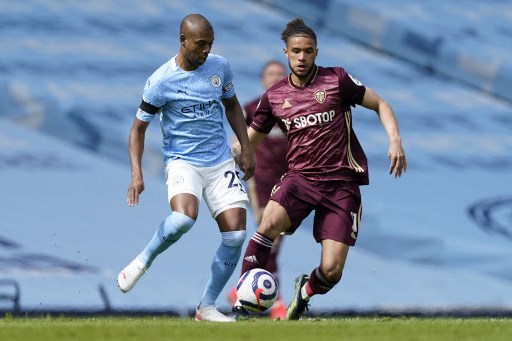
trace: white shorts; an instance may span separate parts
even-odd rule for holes
[[[218,165],[211,167],[200,167],[194,166],[183,160],[176,160],[168,162],[165,171],[169,202],[174,195],[184,193],[192,194],[197,197],[200,203],[202,197],[203,197],[214,219],[222,212],[230,208],[238,207],[246,209],[249,200],[245,189],[239,177],[234,160],[231,158]]]

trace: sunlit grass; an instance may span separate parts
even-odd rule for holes
[[[369,318],[308,319],[299,321],[273,321],[266,319],[254,319],[232,323],[197,322],[191,319],[159,317],[99,317],[77,318],[56,317],[22,318],[7,316],[0,319],[0,341],[33,340],[71,340],[75,341],[106,340],[112,341],[119,340],[203,340],[239,340],[246,341],[253,340],[264,341],[311,340],[315,341],[326,340],[488,340],[512,340],[512,319],[477,318],[473,319],[439,318]]]

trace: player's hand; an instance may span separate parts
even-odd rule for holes
[[[241,162],[240,158],[241,154],[241,147],[239,142],[236,142],[232,144],[231,149],[231,155],[234,159],[236,164],[239,165]]]
[[[393,174],[394,171],[394,177],[401,177],[403,171],[405,173],[407,169],[407,163],[404,151],[400,141],[391,141],[388,151],[388,156],[390,163],[389,174]]]
[[[242,180],[246,181],[252,177],[254,173],[256,164],[254,153],[252,149],[253,148],[247,147],[242,149],[239,158],[238,166],[244,173],[244,177],[243,175]],[[236,157],[235,160],[236,162]]]
[[[142,178],[143,177],[132,177],[132,179],[129,186],[127,196],[127,204],[132,207],[138,204],[139,200],[139,196],[144,190],[144,182]]]

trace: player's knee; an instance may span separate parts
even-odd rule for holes
[[[332,284],[332,286],[336,285],[340,280],[342,275],[342,267],[340,266],[333,266],[329,267],[322,267],[321,272],[323,276],[328,282]]]
[[[176,233],[183,235],[191,229],[195,222],[195,220],[184,214],[179,212],[173,212],[170,216],[170,220],[172,225],[174,226]]]
[[[256,231],[262,235],[271,239],[274,240],[278,237],[282,231],[287,229],[283,228],[280,224],[278,224],[269,220],[262,220]]]
[[[179,212],[174,212],[166,218],[162,223],[160,227],[162,238],[167,241],[175,241],[177,240],[191,229],[195,222],[194,220],[186,215]]]
[[[264,214],[263,218],[258,226],[256,231],[261,234],[274,240],[283,232],[287,230],[291,225],[291,223],[287,215],[285,216],[273,216],[269,214]]]
[[[246,231],[244,230],[240,230],[238,231],[234,231],[222,232],[222,243],[228,246],[237,248],[241,248],[246,238]]]

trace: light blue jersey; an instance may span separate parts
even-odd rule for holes
[[[221,98],[230,98],[236,94],[232,81],[233,75],[229,64],[225,58],[210,53],[204,64],[192,71],[185,71],[177,65],[174,57],[155,71],[147,80],[143,95],[143,101],[161,109],[160,120],[163,136],[163,147],[164,161],[182,159],[195,166],[204,167],[214,166],[230,158],[230,149],[227,143],[227,137],[224,128],[224,109]],[[148,122],[155,116],[139,110],[136,117],[143,121]]]

